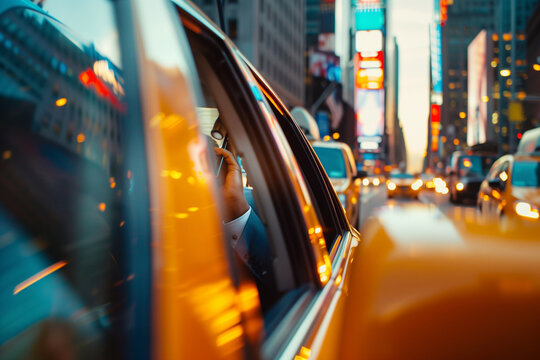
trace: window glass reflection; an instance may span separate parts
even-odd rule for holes
[[[110,35],[105,29],[116,31],[112,7],[107,3],[92,0],[92,5],[101,8],[100,24],[92,21],[88,13],[64,13],[63,20],[75,20],[89,36],[95,30],[96,41],[83,40],[58,23],[37,12],[18,8],[0,14],[0,146],[0,297],[2,319],[0,330],[0,352],[8,358],[74,358],[89,359],[117,357],[115,344],[124,289],[130,278],[124,272],[121,242],[125,220],[123,213],[124,197],[130,186],[130,173],[123,168],[123,134],[119,120],[126,110],[119,50],[115,40],[107,44],[99,42]],[[59,8],[60,1],[50,0],[50,10]],[[77,20],[85,16],[89,18],[84,22]]]

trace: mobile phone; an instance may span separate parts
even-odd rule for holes
[[[224,156],[220,155],[218,158],[218,165],[217,170],[216,177],[219,177],[223,164],[224,158]],[[228,145],[228,135],[225,135],[224,139],[220,147],[222,149],[226,149]]]

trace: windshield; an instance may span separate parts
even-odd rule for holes
[[[398,179],[410,179],[414,178],[413,175],[406,173],[399,173],[395,174],[391,174],[391,178]]]
[[[474,155],[468,155],[466,156],[462,156],[459,160],[459,165],[460,175],[465,175],[469,173],[473,173],[485,176],[488,172],[495,158],[490,156]]]
[[[515,162],[513,166],[512,177],[511,181],[513,186],[520,187],[540,187],[540,163],[535,161],[522,161],[518,162]]]
[[[346,178],[347,176],[345,163],[342,151],[340,149],[330,148],[315,147],[314,149],[322,164],[329,177],[334,178]]]

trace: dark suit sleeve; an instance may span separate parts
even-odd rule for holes
[[[272,304],[277,296],[277,290],[273,268],[273,259],[267,235],[266,229],[255,212],[256,211],[252,211],[247,223],[241,236],[243,243],[246,244],[247,254],[243,260],[245,262],[255,278],[260,295],[263,309]]]

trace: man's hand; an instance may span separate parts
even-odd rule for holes
[[[249,210],[249,206],[245,198],[243,189],[241,169],[232,153],[225,149],[218,148],[214,148],[215,153],[219,156],[223,156],[225,169],[222,168],[222,171],[226,170],[225,180],[221,190],[225,207],[225,221],[228,222],[233,220],[243,215],[247,211]]]

